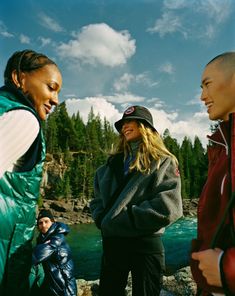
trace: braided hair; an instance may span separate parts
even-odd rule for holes
[[[30,72],[51,64],[57,66],[55,62],[50,59],[45,55],[41,53],[35,52],[36,51],[25,49],[27,50],[20,51],[16,51],[9,59],[6,66],[4,73],[4,82],[6,86],[11,86],[16,87],[15,84],[12,79],[12,73],[15,69],[17,76],[17,78],[21,88],[21,82],[20,73],[23,72]]]

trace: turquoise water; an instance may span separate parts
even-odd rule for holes
[[[67,240],[72,250],[75,267],[75,274],[76,278],[82,278],[86,280],[94,280],[99,278],[100,263],[102,250],[101,243],[101,238],[99,230],[96,228],[95,224],[83,224],[81,225],[76,225],[70,226],[71,231],[67,238]],[[196,236],[196,219],[188,218],[183,218],[167,228],[163,238],[166,254],[166,262],[167,270],[172,272],[177,269],[188,265],[191,239]]]

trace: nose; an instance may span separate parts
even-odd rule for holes
[[[51,96],[51,100],[50,100],[52,105],[53,105],[57,106],[59,102],[58,93],[59,92],[54,92],[52,98]]]
[[[205,90],[203,88],[201,92],[200,100],[203,101],[205,100]]]
[[[122,132],[128,124],[128,121],[124,121],[122,125]]]
[[[201,101],[205,101],[205,100],[207,96],[207,92],[205,88],[202,88],[200,99]]]

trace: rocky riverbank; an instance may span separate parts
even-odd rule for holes
[[[63,222],[67,224],[82,224],[93,223],[89,207],[89,202],[85,200],[67,200],[69,201],[63,200],[59,201],[53,200],[44,200],[43,203],[43,208],[50,209],[54,216],[57,221],[59,221]]]
[[[59,201],[51,200],[43,200],[43,207],[51,210],[57,221],[61,221],[68,224],[76,224],[93,223],[93,222],[89,208],[89,202],[85,200],[67,200],[69,201],[63,200]],[[197,208],[198,200],[196,199],[183,199],[183,213],[185,217],[195,217],[197,212]]]
[[[164,276],[163,281],[163,288],[161,292],[160,296],[192,296],[196,295],[196,287],[195,283],[192,278],[191,272],[189,267],[185,267],[177,271],[174,275],[170,276]],[[99,280],[93,281],[87,281],[79,279],[77,282],[78,286],[78,296],[98,296]],[[131,277],[129,277],[128,284],[126,290],[126,295],[131,296]]]

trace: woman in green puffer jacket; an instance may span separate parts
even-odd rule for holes
[[[58,94],[61,88],[62,82],[61,74],[56,64],[46,56],[31,50],[16,51],[8,60],[4,74],[4,86],[0,88],[0,202],[0,292],[0,296],[29,295],[31,282],[29,277],[32,257],[31,242],[35,225],[35,211],[39,195],[40,184],[42,176],[42,170],[45,153],[45,145],[42,133],[41,120],[45,120],[53,105],[58,105]]]

